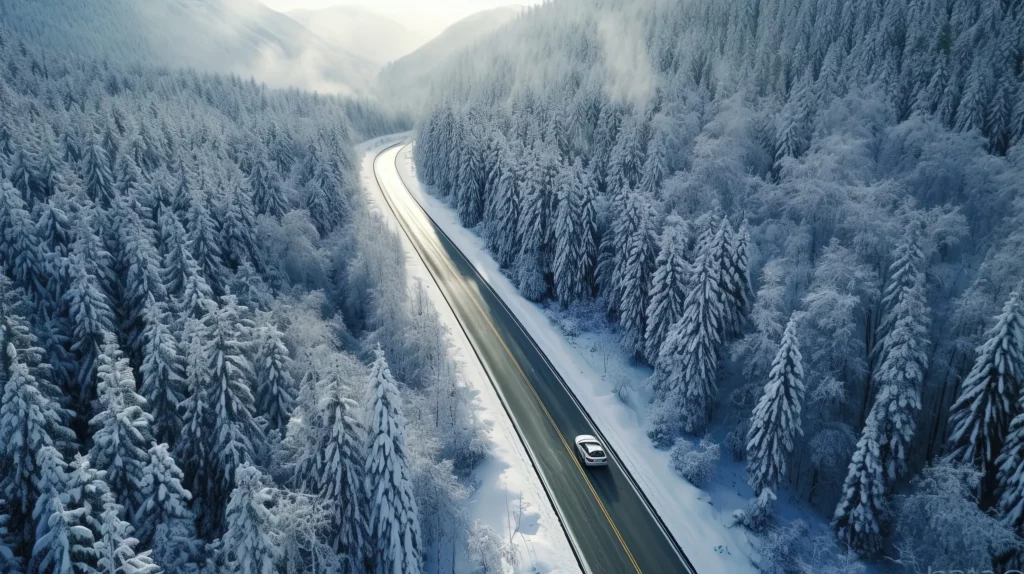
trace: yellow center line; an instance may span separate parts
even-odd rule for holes
[[[540,406],[552,427],[558,435],[563,445],[572,459],[616,537],[620,543],[628,558],[638,574],[642,574],[641,570],[602,501],[582,467],[576,454],[569,445],[527,376],[490,319],[480,306],[478,302],[474,300],[473,302],[516,367],[528,387]]]
[[[524,371],[487,314],[476,299],[471,297],[472,302],[486,322],[513,363],[531,392],[577,468],[605,518],[637,573],[642,574],[641,570],[618,529],[579,461],[577,455],[570,446]],[[386,186],[380,185],[382,192],[387,196],[391,195],[383,189]],[[406,225],[402,225],[408,235],[412,238]],[[415,248],[419,251],[417,244],[413,241]],[[391,204],[390,198],[385,198]]]

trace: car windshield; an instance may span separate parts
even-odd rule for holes
[[[591,443],[584,445],[589,455],[593,457],[603,457],[604,455],[603,451],[600,445]]]

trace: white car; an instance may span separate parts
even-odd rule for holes
[[[584,465],[589,467],[594,466],[607,466],[608,462],[606,451],[600,441],[593,436],[589,435],[578,435],[575,440],[576,447]]]

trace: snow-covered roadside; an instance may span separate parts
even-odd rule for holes
[[[649,369],[637,367],[621,351],[617,342],[609,335],[582,334],[573,340],[567,339],[540,306],[523,298],[487,251],[482,239],[460,225],[456,213],[441,201],[426,193],[416,177],[410,147],[405,147],[399,155],[399,172],[412,194],[496,291],[545,352],[620,457],[678,542],[699,572],[754,573],[756,569],[750,558],[754,551],[743,529],[728,527],[732,510],[743,505],[743,498],[737,494],[735,472],[729,472],[731,484],[724,484],[722,475],[704,491],[686,482],[670,469],[668,452],[656,449],[645,434],[643,401],[632,401],[633,406],[625,405],[615,394],[615,383],[626,380],[636,389],[650,374]]]
[[[571,573],[580,572],[568,541],[534,468],[496,392],[457,321],[432,278],[385,202],[373,174],[373,160],[382,149],[405,138],[405,133],[364,142],[356,148],[360,161],[360,179],[371,209],[381,214],[390,227],[401,234],[410,288],[418,282],[423,284],[442,320],[450,332],[454,358],[459,363],[461,379],[475,390],[480,409],[476,414],[487,427],[491,447],[491,456],[481,463],[474,473],[474,481],[478,486],[471,496],[471,520],[478,520],[494,529],[505,545],[512,539],[518,550],[519,571],[534,571],[544,573]],[[522,513],[517,526],[516,515]]]

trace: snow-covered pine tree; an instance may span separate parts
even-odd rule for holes
[[[589,297],[591,289],[590,280],[596,257],[595,235],[596,231],[596,218],[593,202],[593,190],[578,158],[574,163],[562,169],[556,182],[558,190],[558,203],[555,216],[555,241],[554,276],[555,290],[561,303],[565,305]]]
[[[188,218],[187,246],[205,279],[215,295],[223,294],[227,278],[227,271],[224,265],[220,237],[208,206],[208,198],[204,192],[198,191],[192,195],[189,207]]]
[[[214,473],[213,467],[210,462],[212,438],[209,434],[210,422],[210,394],[208,365],[203,350],[203,326],[197,319],[186,319],[182,339],[182,346],[185,365],[185,380],[188,391],[179,407],[182,414],[182,429],[174,448],[175,454],[183,469],[190,492],[195,496],[203,496],[211,489]],[[212,528],[208,518],[206,528]]]
[[[512,153],[504,153],[502,157],[503,166],[496,190],[495,207],[496,219],[490,232],[491,236],[491,248],[496,255],[498,263],[504,268],[511,268],[518,252],[518,230],[521,207],[521,198],[520,193],[521,183],[517,178],[518,167],[515,161],[518,156]]]
[[[105,480],[105,472],[92,467],[89,457],[76,452],[72,460],[66,466],[66,474],[62,475],[63,490],[66,494],[67,502],[73,506],[87,508],[88,512],[83,517],[84,524],[93,531],[94,538],[100,530],[104,498],[110,493],[110,489]],[[59,464],[55,464],[51,467],[65,468]]]
[[[32,298],[34,303],[43,308],[47,303],[46,279],[49,274],[36,230],[36,225],[21,198],[8,181],[0,179],[0,227],[3,231],[0,235],[0,268],[14,280]]]
[[[723,275],[727,275],[727,280],[723,280],[723,307],[725,323],[724,330],[726,336],[732,338],[738,337],[742,331],[743,323],[749,313],[752,299],[752,289],[749,276],[748,251],[750,240],[749,228],[745,220],[736,234],[728,234],[730,240],[726,248],[727,258],[723,263]]]
[[[914,221],[911,225],[906,237],[896,248],[893,262],[889,268],[889,279],[882,296],[882,314],[877,331],[878,343],[873,351],[878,361],[882,361],[887,347],[886,339],[888,333],[892,331],[895,325],[897,318],[894,312],[897,305],[915,286],[924,273],[924,254],[920,245],[920,222]]]
[[[88,197],[102,207],[108,208],[112,205],[115,198],[115,189],[111,172],[110,161],[106,151],[95,139],[85,150],[85,157],[82,164],[83,168],[82,179],[85,185],[85,191]]]
[[[918,274],[915,284],[904,292],[891,312],[894,322],[884,341],[885,349],[880,367],[874,376],[880,388],[868,417],[877,417],[880,457],[885,469],[887,480],[893,481],[906,469],[906,460],[916,427],[916,416],[920,406],[920,395],[928,360],[927,355],[929,314],[924,295],[923,274]]]
[[[380,574],[413,574],[421,571],[420,557],[421,545],[417,506],[413,492],[405,445],[405,420],[401,410],[401,398],[396,384],[390,372],[382,350],[378,347],[375,352],[376,356],[371,368],[366,406],[369,450],[365,465],[364,476],[370,511],[368,526],[370,555],[374,562],[373,572]]]
[[[290,209],[276,171],[267,160],[262,150],[255,154],[247,180],[253,195],[253,201],[256,216],[265,214],[278,219]]]
[[[201,320],[210,313],[216,310],[217,306],[212,289],[203,276],[202,271],[197,267],[192,267],[191,271],[186,276],[183,292],[177,303],[177,309],[181,318]]]
[[[97,277],[90,271],[86,261],[87,255],[78,251],[80,244],[76,243],[76,248],[70,259],[70,271],[72,283],[66,294],[66,298],[73,330],[73,341],[71,349],[75,356],[77,365],[76,374],[76,397],[81,416],[87,413],[88,405],[94,395],[97,362],[105,336],[113,331],[113,313]]]
[[[37,378],[21,356],[13,338],[4,341],[5,382],[0,405],[0,494],[8,501],[11,518],[10,527],[23,545],[31,542],[31,509],[37,499],[45,493],[40,490],[41,478],[37,457],[44,448],[56,446],[65,448],[75,435],[64,426],[64,414],[47,381]],[[32,352],[31,347],[26,349],[27,355]]]
[[[152,231],[147,227],[131,205],[129,200],[123,198],[117,202],[117,231],[118,243],[117,252],[121,274],[120,288],[117,314],[120,320],[120,327],[128,356],[135,369],[141,365],[145,343],[143,333],[146,327],[147,307],[157,301],[164,300],[166,296],[160,273],[160,256],[152,241]]]
[[[338,179],[331,171],[329,162],[320,162],[317,166],[313,177],[305,184],[306,202],[306,207],[315,226],[322,237],[331,233],[341,222],[345,211],[345,202]]]
[[[148,464],[144,467],[141,480],[138,485],[140,500],[134,511],[132,521],[143,547],[149,547],[153,540],[157,527],[178,522],[190,529],[193,516],[188,504],[192,497],[190,492],[182,486],[184,475],[175,462],[166,443],[152,445],[148,452]]]
[[[950,411],[949,459],[976,467],[982,472],[982,491],[980,499],[983,507],[989,506],[995,489],[996,461],[1001,451],[1011,421],[1019,412],[1020,388],[1024,383],[1024,285],[1019,285],[1011,294],[992,328],[987,332],[988,340],[977,349],[977,358],[971,371],[961,385],[960,394]]]
[[[114,186],[118,199],[126,199],[137,201],[142,197],[143,176],[138,166],[134,160],[130,155],[118,154],[114,163]]]
[[[866,556],[874,555],[881,550],[882,544],[881,524],[886,510],[886,475],[880,456],[878,418],[869,417],[848,468],[848,473],[844,482],[842,494],[833,518],[833,526],[841,543],[846,544]]]
[[[113,336],[109,336],[99,357],[98,378],[99,409],[90,422],[93,433],[93,444],[88,455],[95,468],[105,471],[107,481],[119,504],[133,509],[141,503],[139,485],[144,475],[143,471],[149,460],[147,449],[152,441],[151,430],[152,417],[142,408],[146,400],[136,393],[136,380],[127,358],[123,356]]]
[[[89,506],[71,502],[66,491],[67,477],[64,460],[55,448],[48,446],[38,451],[37,458],[40,469],[40,494],[35,505],[33,515],[38,525],[35,532],[35,542],[32,548],[28,572],[51,572],[55,574],[92,574],[95,570],[96,558],[93,533],[88,524]]]
[[[184,290],[184,286],[190,269],[198,267],[188,248],[186,232],[180,221],[173,210],[162,210],[157,221],[159,250],[161,255],[160,270],[163,285],[170,298],[177,298],[181,296]]]
[[[804,391],[802,360],[796,334],[796,318],[792,316],[782,336],[781,344],[772,365],[763,394],[754,408],[747,437],[747,469],[750,483],[756,495],[765,489],[775,489],[787,470],[787,459],[792,451],[796,435],[802,434],[801,415]]]
[[[192,491],[204,500],[219,500],[227,496],[232,487],[236,469],[253,458],[253,443],[264,440],[264,435],[254,419],[254,400],[251,392],[252,380],[252,369],[245,353],[251,322],[242,318],[245,308],[238,305],[233,295],[222,296],[222,306],[209,314],[206,321],[202,345],[202,355],[206,362],[206,380],[199,390],[199,400],[207,402],[207,426],[203,429],[209,449],[211,468],[207,471],[210,476],[209,484],[200,485],[199,493]]]
[[[483,170],[483,162],[478,149],[478,138],[470,135],[470,139],[461,142],[462,151],[455,193],[456,197],[456,205],[461,223],[468,228],[475,226],[480,220],[483,205],[482,186],[485,181],[486,174]]]
[[[171,328],[172,317],[163,303],[154,303],[147,310],[146,328],[143,335],[145,340],[144,358],[140,371],[141,381],[140,392],[146,401],[147,408],[153,418],[152,433],[155,440],[173,444],[181,430],[182,423],[178,408],[184,397],[186,391],[184,379],[184,363],[179,344]]]
[[[521,294],[528,299],[534,301],[540,300],[549,289],[545,279],[544,252],[546,248],[547,222],[549,211],[551,207],[549,199],[550,191],[545,186],[545,175],[540,152],[530,153],[526,173],[525,189],[523,193],[517,234],[519,251],[515,261],[514,278]]]
[[[93,549],[98,559],[96,573],[101,574],[147,574],[159,572],[160,568],[154,563],[149,551],[137,553],[135,547],[139,544],[139,540],[131,536],[133,532],[132,526],[123,519],[124,508],[114,500],[113,494],[108,493],[104,499],[100,528],[94,544]]]
[[[32,139],[22,138],[16,144],[16,149],[10,160],[10,164],[7,170],[8,178],[13,186],[19,193],[22,200],[30,204],[34,199],[34,190],[36,178],[36,163],[37,150]]]
[[[635,356],[642,356],[644,351],[644,338],[647,327],[647,313],[652,276],[655,269],[657,253],[657,243],[656,214],[651,198],[642,192],[634,191],[628,194],[626,200],[626,210],[631,213],[636,222],[629,235],[621,239],[625,239],[623,264],[618,278],[619,302],[618,316],[623,346]]]
[[[272,429],[284,429],[290,417],[294,403],[294,386],[290,370],[291,357],[282,339],[284,335],[271,322],[259,329],[254,360],[254,378],[256,393],[257,412],[264,416]]]
[[[681,221],[671,220],[666,222],[659,241],[659,251],[655,264],[655,270],[652,278],[649,298],[650,302],[646,313],[648,321],[644,339],[644,356],[652,365],[658,360],[658,354],[670,328],[682,317],[684,301],[690,273],[690,266],[686,259],[686,235]]]
[[[664,137],[660,136],[651,137],[647,150],[646,157],[643,167],[639,188],[650,197],[656,198],[660,197],[662,182],[668,174],[666,163],[666,153]]]
[[[221,539],[228,569],[231,573],[244,574],[272,574],[277,571],[277,564],[282,554],[281,535],[277,525],[278,520],[271,505],[274,498],[273,490],[264,484],[260,471],[246,462],[238,467],[232,481],[235,485],[228,500],[226,511],[226,531]]]
[[[319,406],[321,423],[324,427],[326,443],[323,447],[322,468],[317,471],[320,486],[319,493],[330,505],[332,544],[335,550],[347,556],[349,569],[345,574],[352,574],[361,571],[367,548],[367,505],[362,480],[365,457],[362,433],[362,426],[354,416],[359,406],[354,401],[344,396],[344,389],[338,380],[328,387],[326,395]]]
[[[713,243],[709,241],[704,243],[693,266],[693,274],[683,307],[683,317],[670,328],[660,351],[656,365],[656,395],[661,403],[654,425],[649,433],[653,439],[670,443],[680,427],[688,433],[701,433],[706,426],[717,391],[718,361],[722,338],[720,330],[722,311],[719,275],[720,269],[709,246]]]
[[[8,572],[12,574],[20,574],[21,570],[20,557],[15,557],[14,552],[12,548],[13,544],[11,533],[9,532],[8,525],[10,518],[6,511],[7,503],[0,497],[0,571]]]
[[[225,263],[232,269],[237,269],[241,264],[248,262],[256,266],[260,265],[254,232],[255,226],[255,216],[251,198],[248,191],[243,188],[241,182],[236,180],[230,180],[223,198],[223,220],[221,228],[221,235],[223,239]]]

